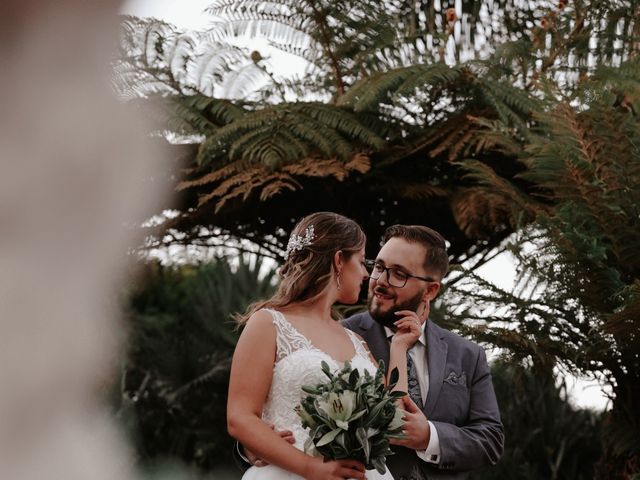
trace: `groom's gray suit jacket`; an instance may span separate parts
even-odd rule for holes
[[[441,452],[439,465],[429,463],[420,459],[413,450],[402,447],[394,447],[395,455],[387,457],[387,464],[395,480],[446,479],[461,479],[466,477],[468,471],[495,464],[503,453],[504,433],[487,360],[482,347],[428,321],[426,331],[429,383],[428,393],[423,412],[437,430]],[[343,320],[343,325],[362,336],[367,343],[373,356],[389,365],[389,344],[383,327],[372,319],[367,311]]]

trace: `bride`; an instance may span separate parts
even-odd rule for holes
[[[243,475],[243,480],[294,480],[302,478],[313,480],[333,480],[346,479],[393,480],[389,471],[384,476],[374,470],[365,472],[363,464],[354,460],[338,460],[330,461],[304,454],[303,447],[309,433],[303,429],[295,410],[304,394],[300,387],[325,381],[320,364],[325,361],[334,369],[341,368],[346,360],[359,370],[375,373],[376,367],[362,339],[331,318],[331,309],[334,302],[352,304],[357,302],[362,282],[368,278],[365,262],[365,234],[354,221],[335,213],[321,212],[304,217],[294,228],[287,249],[286,261],[280,270],[281,282],[275,295],[270,299],[253,305],[239,321],[244,327],[236,348],[232,363],[227,410],[228,432],[249,450],[270,464],[263,467],[252,467]],[[399,321],[395,341],[411,345],[419,334],[413,330],[411,321]],[[396,389],[407,391],[407,366],[392,356],[390,369],[397,365],[400,375]],[[275,431],[292,431],[293,445]]]

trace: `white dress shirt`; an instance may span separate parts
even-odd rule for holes
[[[421,396],[423,403],[426,403],[427,396],[429,388],[429,378],[427,352],[426,334],[425,330],[426,326],[426,321],[421,324],[422,332],[417,342],[409,349],[409,353],[416,369]],[[440,460],[440,448],[438,434],[436,429],[432,422],[428,421],[430,428],[430,439],[426,450],[415,450],[418,457],[427,462],[437,464]],[[391,329],[384,327],[388,339],[390,339],[394,333]]]

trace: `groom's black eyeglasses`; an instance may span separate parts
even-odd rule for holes
[[[436,282],[436,280],[432,278],[419,276],[408,273],[396,267],[387,267],[381,263],[374,260],[365,260],[365,264],[369,272],[370,278],[377,281],[386,271],[387,273],[387,280],[390,286],[398,288],[401,288],[405,286],[409,278],[414,278],[428,282]]]

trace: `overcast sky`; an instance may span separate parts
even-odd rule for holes
[[[213,2],[210,0],[126,0],[121,10],[124,13],[130,14],[141,17],[154,17],[168,21],[179,27],[190,29],[201,29],[206,27],[210,21],[210,17],[203,10]]]

